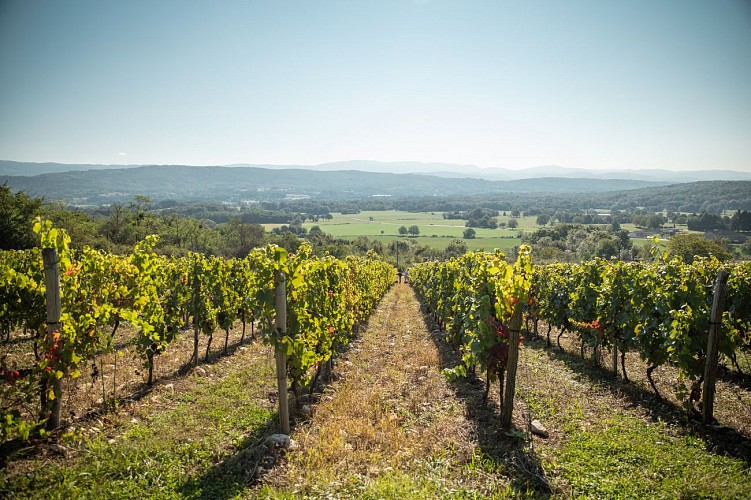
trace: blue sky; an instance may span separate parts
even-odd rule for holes
[[[72,163],[205,165],[243,163],[310,164],[353,159],[435,161],[509,168],[555,165],[589,168],[729,169],[751,171],[751,4],[748,0],[552,1],[399,0],[171,1],[0,0],[0,159]]]

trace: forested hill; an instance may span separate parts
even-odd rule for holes
[[[465,198],[404,200],[394,201],[393,208],[404,210],[429,211],[444,211],[463,210],[479,206],[501,210],[513,210],[554,213],[559,210],[568,211],[580,211],[590,209],[606,209],[631,211],[637,209],[643,209],[649,212],[672,211],[677,212],[698,213],[703,212],[720,213],[726,210],[751,210],[751,181],[702,181],[698,182],[620,191],[581,194],[573,193],[507,193],[501,196],[493,195],[483,195],[475,197],[470,200]],[[375,209],[372,203],[366,208]],[[590,180],[581,180],[582,184]]]
[[[548,193],[603,192],[627,190],[666,184],[638,180],[547,178],[506,181],[491,181],[467,178],[444,178],[426,175],[379,173],[356,171],[317,171],[302,169],[270,169],[253,167],[144,166],[118,169],[58,172],[32,176],[0,176],[0,184],[5,183],[14,190],[23,190],[34,196],[42,196],[47,200],[62,200],[71,203],[102,204],[130,200],[136,195],[144,195],[156,200],[175,199],[237,202],[308,198],[322,200],[352,200],[382,196],[405,198],[430,196],[461,197],[507,193]]]
[[[648,188],[631,191],[624,191],[596,197],[605,200],[610,200],[609,206],[619,209],[641,207],[654,210],[669,210],[677,212],[720,212],[724,210],[751,210],[751,181],[703,181],[691,183]]]

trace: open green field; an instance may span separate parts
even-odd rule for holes
[[[354,240],[362,236],[385,243],[389,243],[397,239],[406,239],[441,250],[445,249],[454,239],[461,239],[466,242],[470,250],[491,250],[498,248],[505,251],[520,244],[519,236],[522,230],[535,228],[535,217],[516,218],[520,228],[514,229],[489,229],[475,228],[476,234],[475,239],[463,239],[463,233],[466,228],[463,220],[445,220],[439,212],[426,212],[416,213],[401,211],[365,211],[358,214],[350,214],[332,213],[333,219],[305,223],[304,227],[309,230],[314,226],[318,226],[326,233],[339,238]],[[402,225],[408,228],[416,224],[420,230],[419,237],[404,237],[399,235],[398,230]],[[267,224],[265,229],[269,230],[280,225]],[[505,222],[511,218],[500,216],[498,221]]]
[[[456,238],[465,242],[470,251],[491,251],[496,248],[506,252],[520,244],[520,235],[526,232],[531,232],[541,228],[536,223],[536,216],[524,216],[512,219],[519,225],[514,229],[492,229],[474,228],[477,236],[473,239],[463,239],[463,233],[466,228],[463,220],[452,220],[444,219],[441,212],[412,212],[392,210],[388,211],[364,211],[357,214],[332,213],[333,219],[316,222],[306,222],[303,226],[308,230],[317,225],[322,231],[335,237],[350,240],[363,236],[387,244],[398,239],[413,241],[421,245],[426,245],[442,251]],[[415,237],[400,236],[398,230],[402,226],[409,227],[416,224],[420,231],[419,236]],[[655,244],[651,237],[632,239],[634,246],[650,248]],[[667,249],[667,240],[663,235],[657,245],[661,252]],[[634,224],[621,224],[622,230],[635,231],[639,229]],[[501,215],[497,217],[499,223],[508,222],[511,217]],[[264,224],[267,232],[282,224]],[[678,227],[684,231],[687,231],[686,225]],[[646,230],[648,235],[656,231]]]

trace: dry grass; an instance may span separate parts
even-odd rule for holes
[[[289,493],[338,495],[357,494],[391,495],[394,491],[414,496],[427,496],[438,493],[472,491],[477,494],[488,495],[508,489],[511,481],[492,460],[480,465],[482,453],[475,436],[476,424],[470,420],[465,404],[441,374],[443,359],[427,328],[411,288],[398,284],[385,297],[363,333],[337,367],[340,379],[327,388],[311,420],[298,426],[293,436],[301,445],[300,451],[290,454],[288,463],[271,473],[261,494],[271,496],[282,496]],[[393,491],[395,481],[400,486]]]

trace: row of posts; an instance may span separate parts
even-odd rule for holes
[[[728,271],[720,270],[717,275],[713,296],[704,380],[702,406],[702,418],[705,425],[711,424],[713,420],[713,411],[718,362],[718,349],[728,276]],[[53,336],[60,331],[61,302],[60,297],[59,261],[56,249],[42,249],[46,289],[47,319],[47,333],[49,345],[53,345]],[[519,336],[522,321],[521,309],[517,308],[510,322],[509,346],[504,401],[501,411],[501,424],[503,428],[511,428],[518,355]],[[275,352],[278,392],[280,423],[282,433],[289,434],[290,428],[287,377],[287,355],[285,346],[277,342]],[[286,276],[278,270],[275,274],[275,307],[276,311],[275,328],[278,339],[282,339],[287,333]],[[50,402],[47,428],[52,429],[59,427],[61,404],[59,396]],[[52,388],[57,395],[61,394],[61,380],[52,375]]]

